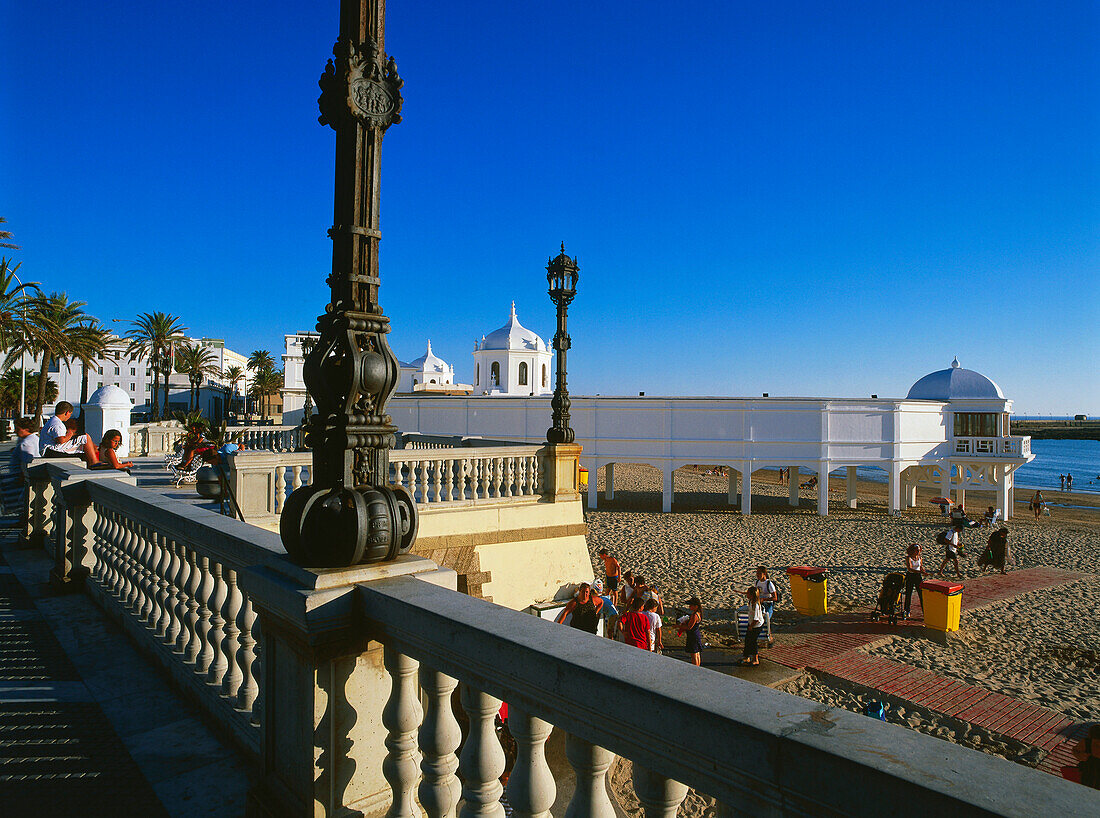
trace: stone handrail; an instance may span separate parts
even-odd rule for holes
[[[985,437],[968,437],[954,437],[954,454],[958,455],[983,456],[1000,456],[1018,458],[1031,456],[1031,438],[1027,436]]]
[[[419,505],[461,504],[484,504],[540,495],[547,482],[540,475],[543,449],[529,444],[480,448],[401,449],[390,452],[390,483],[408,488]],[[278,519],[287,496],[294,490],[312,482],[312,453],[296,452],[274,454],[245,452],[231,458],[230,479],[237,502],[246,521],[264,525]]]

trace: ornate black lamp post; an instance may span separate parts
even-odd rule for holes
[[[567,329],[567,313],[569,305],[575,297],[579,266],[575,257],[571,258],[564,252],[564,242],[562,242],[560,255],[548,261],[547,269],[548,293],[557,308],[557,329],[552,343],[556,352],[556,386],[552,400],[553,426],[547,430],[547,441],[552,444],[572,444],[575,438],[574,431],[569,425],[569,414],[570,402],[567,389],[566,354],[571,344]]]
[[[297,564],[312,567],[337,567],[392,559],[410,549],[417,533],[417,510],[407,490],[388,486],[389,450],[395,444],[395,429],[385,407],[398,382],[398,363],[385,338],[390,324],[379,303],[379,199],[380,155],[384,131],[400,120],[402,79],[384,49],[384,3],[377,0],[341,0],[339,36],[320,82],[320,123],[336,130],[336,149],[332,270],[328,278],[332,297],[317,325],[320,336],[304,359],[303,378],[317,408],[306,429],[306,443],[313,452],[313,484],[296,490],[287,500],[281,515],[280,532],[284,546]]]
[[[301,423],[302,427],[307,428],[311,422],[313,405],[311,394],[307,391],[305,397],[303,408],[303,415]],[[307,356],[314,345],[315,339],[310,336],[303,336],[301,341],[303,353],[303,358]]]

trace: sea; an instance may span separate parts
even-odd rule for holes
[[[1033,461],[1019,468],[1014,474],[1014,484],[1019,489],[1061,489],[1059,475],[1073,474],[1073,493],[1100,494],[1100,440],[1065,440],[1031,439],[1031,449],[1035,457]],[[861,468],[857,470],[859,478],[877,482],[886,482],[886,473],[881,468]]]

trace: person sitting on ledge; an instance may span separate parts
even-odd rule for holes
[[[99,461],[94,445],[86,434],[77,435],[75,426],[68,423],[73,417],[73,405],[66,401],[61,401],[55,405],[55,414],[47,423],[40,435],[41,456],[49,458],[66,457],[83,458],[89,465]]]
[[[34,459],[40,456],[40,444],[39,437],[33,418],[21,417],[15,420],[15,430],[19,440],[11,454],[11,470],[18,473],[21,479],[25,482],[26,478],[26,470]]]
[[[100,446],[97,451],[97,461],[88,467],[98,470],[121,470],[128,472],[134,466],[132,461],[120,462],[116,451],[122,444],[122,435],[120,431],[112,429],[104,433]]]
[[[807,481],[800,484],[800,488],[805,488],[812,489],[817,487],[818,483],[818,478],[815,474]]]

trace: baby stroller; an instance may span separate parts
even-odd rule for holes
[[[905,583],[905,578],[903,574],[896,572],[885,575],[873,615],[874,621],[885,617],[891,625],[896,625],[899,617],[899,612],[901,605],[901,598]]]

